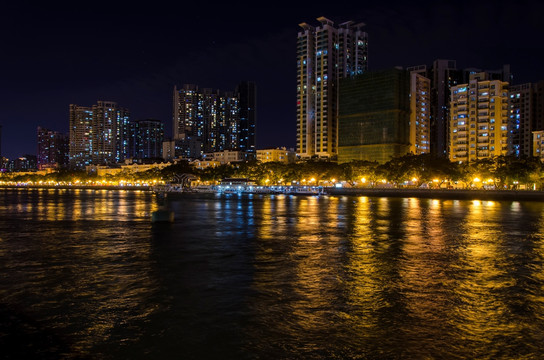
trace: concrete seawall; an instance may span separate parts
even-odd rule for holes
[[[149,186],[122,186],[106,185],[102,186],[94,185],[17,185],[0,185],[0,189],[65,189],[69,190],[74,189],[81,189],[104,190],[132,190],[149,191],[151,190]]]
[[[402,189],[380,188],[327,188],[326,192],[331,195],[346,195],[376,197],[413,197],[420,198],[443,199],[474,200],[487,200],[524,201],[544,201],[544,191],[516,190],[470,190],[448,189]]]

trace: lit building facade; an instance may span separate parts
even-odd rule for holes
[[[37,127],[37,166],[39,170],[52,169],[57,169],[67,167],[69,164],[69,138],[67,135],[41,127]]]
[[[306,23],[299,24],[302,29],[298,34],[297,41],[297,153],[303,158],[319,157],[330,158],[336,158],[338,150],[338,88],[340,79],[362,74],[368,70],[368,34],[360,29],[364,24],[356,24],[350,21],[343,23],[336,27],[333,22],[323,16],[317,19],[321,25],[314,27]]]
[[[205,89],[200,90],[196,85],[185,85],[181,88],[174,87],[173,112],[173,141],[181,141],[179,145],[187,148],[180,152],[190,158],[201,158],[204,153],[216,152],[225,150],[242,151],[246,153],[255,151],[256,127],[256,86],[250,82],[243,82],[237,88],[237,92],[220,92],[219,90]],[[196,145],[200,146],[199,150],[195,152]]]
[[[296,163],[296,152],[292,150],[288,150],[287,148],[283,147],[281,148],[261,149],[257,150],[257,160],[261,162],[273,162],[292,163]]]
[[[104,165],[122,162],[125,158],[129,157],[129,134],[130,130],[129,117],[129,110],[119,107],[116,102],[106,101],[98,101],[96,105],[86,107],[70,104],[70,166],[74,168],[83,168],[89,165]]]
[[[533,136],[532,131],[534,130],[533,125],[535,121],[534,101],[535,97],[535,90],[532,83],[514,85],[509,87],[508,110],[509,121],[508,128],[508,153],[517,157],[532,156],[532,152]]]
[[[542,161],[544,161],[544,130],[539,130],[541,131],[535,131],[532,133],[533,137],[532,142],[533,142],[532,147],[533,151],[532,156],[537,157]]]
[[[421,66],[406,69],[410,72],[410,153],[417,155],[428,153],[430,152],[430,122],[431,108],[431,81],[426,76],[427,71],[426,66]]]
[[[500,80],[489,80],[489,74],[485,72],[470,74],[469,82],[452,87],[451,100],[450,143],[449,160],[457,162],[467,162],[495,156],[507,155],[508,151],[508,83]]]
[[[162,158],[164,135],[164,124],[159,120],[149,119],[148,119],[134,121],[131,125],[130,148],[130,155],[136,159],[143,159]]]
[[[247,153],[240,151],[225,150],[223,151],[215,152],[211,153],[207,153],[203,154],[203,159],[209,161],[215,161],[221,164],[227,164],[237,162],[241,162],[246,160]]]
[[[27,154],[22,156],[15,159],[9,161],[7,168],[10,171],[24,172],[29,171],[37,171],[37,157],[34,155]]]

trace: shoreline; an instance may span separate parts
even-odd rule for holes
[[[101,186],[95,185],[0,185],[0,189],[57,189],[68,190],[73,189],[106,190],[132,190],[147,191],[151,191],[151,187],[147,186],[125,186],[105,185]]]
[[[544,202],[544,191],[526,190],[476,190],[454,189],[407,189],[385,188],[334,188],[325,188],[325,195],[340,196],[392,197],[440,199],[467,200],[516,201],[535,201]],[[18,185],[0,185],[0,190],[5,189],[52,189],[69,190],[73,189],[86,190],[115,190],[138,191],[145,191],[152,192],[152,188],[148,186],[104,186],[82,185]],[[194,191],[189,194],[196,194]]]
[[[470,200],[525,201],[544,201],[544,191],[524,190],[476,190],[454,189],[406,189],[384,188],[331,188],[326,190],[328,195],[349,195],[375,197],[408,197],[438,199]]]

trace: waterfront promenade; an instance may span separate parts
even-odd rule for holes
[[[404,197],[446,199],[470,200],[521,201],[544,201],[544,191],[522,190],[479,190],[457,189],[408,189],[386,188],[345,188],[325,187],[324,192],[328,195],[360,196],[377,197]],[[25,189],[81,189],[104,190],[128,190],[151,191],[153,187],[147,186],[129,186],[107,185],[103,186],[93,185],[59,185],[55,186],[51,185],[0,185],[0,189],[12,189],[16,188]]]
[[[110,185],[49,185],[41,184],[43,185],[36,184],[31,185],[0,185],[0,189],[67,189],[65,190],[74,189],[80,189],[103,190],[131,190],[150,191],[152,187],[148,186],[134,185],[130,186]]]
[[[331,195],[352,195],[374,197],[408,197],[423,198],[446,199],[471,200],[488,200],[525,201],[544,201],[544,191],[520,190],[482,190],[448,189],[408,189],[386,188],[327,188],[327,193]]]

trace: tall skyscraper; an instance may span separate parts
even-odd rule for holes
[[[410,118],[411,111],[410,90],[411,75],[409,71],[398,69],[385,70],[387,71],[371,72],[350,78],[346,78],[341,81],[340,96],[338,163],[356,160],[376,161],[382,163],[389,161],[393,157],[401,156],[410,153],[411,146],[410,141],[411,137]]]
[[[99,101],[91,107],[86,107],[70,104],[70,166],[78,168],[84,167],[91,164],[98,165],[104,165],[121,162],[129,155],[129,111],[124,108],[118,107],[117,103],[109,101]]]
[[[239,150],[247,152],[256,156],[256,99],[256,86],[254,82],[244,81],[238,85],[235,92],[237,93],[239,97],[240,127],[239,146]]]
[[[92,132],[93,112],[91,107],[84,107],[72,104],[70,105],[69,120],[69,137],[70,139],[69,150],[70,168],[83,168],[88,165],[92,164],[92,138],[91,140]]]
[[[173,141],[177,141],[176,148],[179,148],[181,155],[185,157],[200,158],[202,154],[227,150],[241,150],[254,153],[256,128],[256,92],[254,83],[242,83],[237,88],[237,92],[220,92],[219,90],[205,89],[200,90],[196,85],[185,85],[181,88],[174,87],[173,106]]]
[[[131,156],[137,159],[143,159],[162,158],[162,150],[164,138],[164,125],[161,121],[152,119],[147,119],[143,120],[138,120],[133,122],[130,140]]]
[[[336,27],[333,22],[323,16],[317,19],[322,25],[314,27],[306,23],[299,24],[302,29],[298,34],[297,43],[297,153],[304,158],[319,157],[336,158],[338,149],[338,88],[340,79],[364,73],[368,68],[368,34],[361,30],[363,23],[356,24],[351,21],[345,22]]]
[[[467,84],[470,80],[471,75],[486,72],[489,80],[498,80],[511,83],[512,77],[510,70],[510,66],[506,64],[501,69],[495,70],[483,70],[475,68],[458,69],[455,60],[436,59],[433,63],[426,76],[431,80],[431,89],[430,108],[431,112],[430,133],[430,152],[436,156],[449,157],[449,152],[451,143],[450,132],[450,108],[451,88],[459,84]]]
[[[468,83],[452,87],[451,104],[450,139],[451,137],[449,157],[450,161],[465,162],[501,155],[508,155],[508,83],[500,80],[489,80],[490,76],[485,72],[471,74]]]
[[[67,167],[69,163],[69,137],[64,134],[44,128],[38,126],[37,131],[37,166],[39,170],[42,170],[50,168],[57,169]]]
[[[454,60],[447,60],[439,59],[434,61],[428,75],[431,80],[431,104],[430,108],[431,112],[430,135],[430,153],[436,156],[443,157],[448,156],[449,132],[450,96],[452,87],[463,82],[462,72],[458,70]]]
[[[427,75],[427,69],[425,65],[422,66],[407,68],[410,74],[410,153],[418,155],[430,152],[430,143],[431,91],[431,82]]]
[[[532,150],[533,138],[532,131],[534,130],[535,118],[535,87],[530,83],[510,86],[509,90],[508,107],[509,124],[508,125],[508,153],[517,157],[532,156],[533,152]]]

